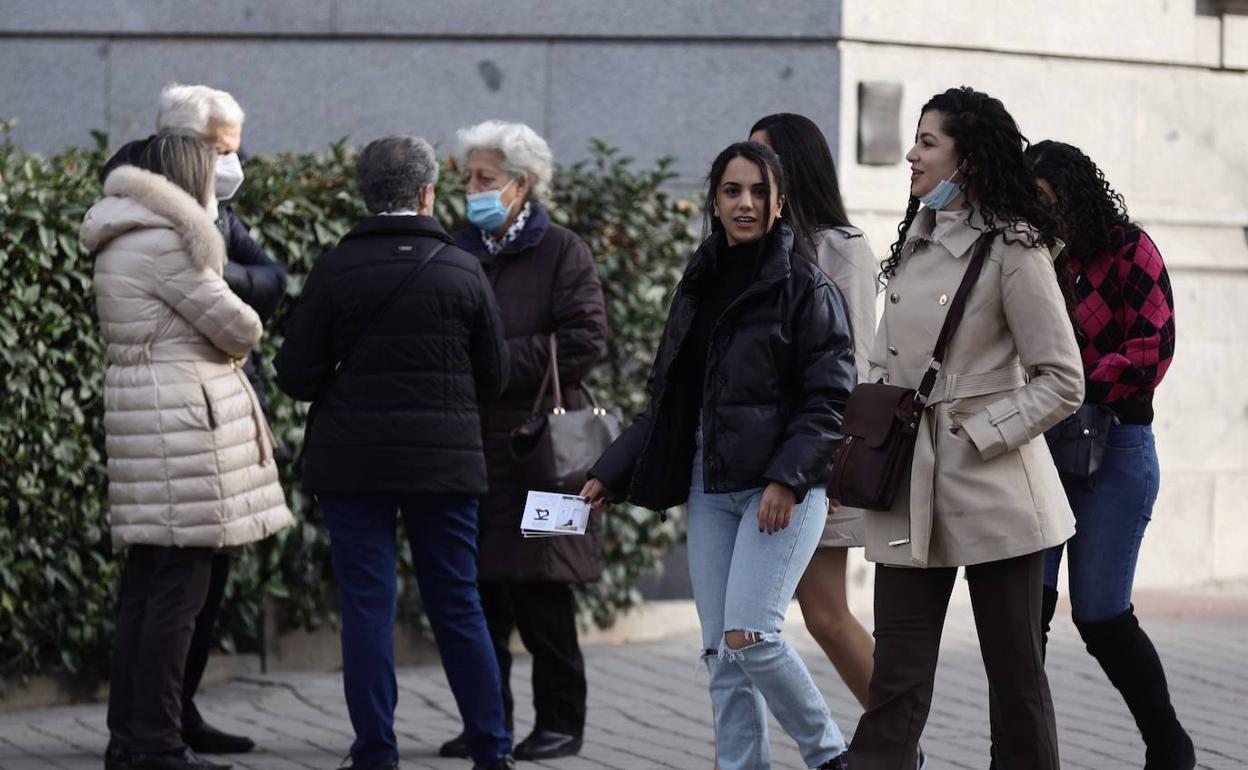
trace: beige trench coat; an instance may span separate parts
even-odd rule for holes
[[[231,291],[222,276],[225,253],[221,237],[206,211],[192,197],[161,176],[126,165],[109,174],[103,189],[107,196],[89,210],[79,232],[85,248],[96,253],[93,281],[101,329],[108,345],[108,367],[105,378],[105,429],[112,542],[116,549],[135,544],[217,548],[248,544],[294,524],[279,482],[270,429],[239,362],[262,336],[259,316]]]
[[[1065,542],[1074,532],[1073,516],[1042,432],[1075,411],[1083,398],[1083,368],[1049,250],[1007,242],[1016,235],[996,236],[961,323],[950,344],[940,375],[920,425],[909,481],[890,510],[868,512],[865,554],[870,561],[896,566],[943,567],[977,564],[1025,555]],[[910,228],[897,272],[885,288],[884,314],[872,349],[870,380],[916,388],[927,367],[946,312],[966,269],[983,221],[964,212],[935,212],[923,209]]]

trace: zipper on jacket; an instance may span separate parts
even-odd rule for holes
[[[704,429],[707,425],[706,415],[711,411],[707,408],[710,403],[708,385],[712,374],[711,359],[714,349],[714,344],[725,318],[748,299],[756,295],[763,294],[779,282],[764,283],[756,279],[739,294],[724,310],[713,326],[708,341],[707,358],[704,364],[703,403],[701,424]],[[718,477],[716,473],[707,474],[707,468],[703,467],[704,486],[709,493],[718,491]],[[708,451],[710,447],[707,438],[709,431],[703,430],[703,442],[704,464],[709,465],[714,455]]]

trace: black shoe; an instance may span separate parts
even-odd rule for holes
[[[397,763],[386,763],[379,765],[374,765],[367,767],[352,765],[339,768],[338,770],[399,770],[399,764]]]
[[[441,745],[439,749],[439,756],[446,758],[469,758],[470,754],[466,740],[466,734],[462,732],[455,737]]]
[[[132,754],[129,750],[117,744],[110,740],[106,748],[105,757],[105,770],[130,770]]]
[[[556,758],[575,755],[582,749],[582,737],[578,735],[572,735],[541,729],[535,729],[531,734],[517,745],[514,752],[515,758],[521,760],[535,760]]]
[[[848,770],[848,751],[847,751],[820,765],[818,770]]]
[[[198,753],[213,754],[237,754],[250,752],[255,746],[254,741],[248,737],[230,734],[213,727],[205,722],[201,722],[197,727],[185,729],[182,734],[183,739],[187,746]]]
[[[473,770],[515,770],[516,766],[515,760],[512,755],[506,755],[489,764],[484,764],[474,763]]]
[[[132,754],[129,764],[129,770],[231,770],[232,765],[211,763],[197,756],[193,750],[187,746],[179,750],[162,752],[136,753]]]

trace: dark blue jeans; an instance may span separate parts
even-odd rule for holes
[[[1134,574],[1145,529],[1150,520],[1159,487],[1159,468],[1152,429],[1150,425],[1115,425],[1111,430],[1102,464],[1096,474],[1094,488],[1088,489],[1076,483],[1068,483],[1065,488],[1076,519],[1076,534],[1067,542],[1069,595],[1074,618],[1087,622],[1095,622],[1118,616],[1130,609]],[[1064,546],[1056,546],[1046,553],[1045,585],[1056,588]]]
[[[478,502],[474,497],[423,493],[409,498],[325,495],[317,497],[330,532],[332,560],[341,596],[343,675],[347,706],[356,737],[350,751],[354,766],[366,768],[400,759],[393,726],[397,697],[393,637],[397,597],[396,512],[401,513],[425,610],[432,627],[446,675],[464,723],[467,741],[475,762],[487,764],[512,751],[512,737],[505,727],[499,671],[482,610],[477,585],[476,547]]]

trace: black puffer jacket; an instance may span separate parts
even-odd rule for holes
[[[304,452],[304,486],[311,493],[394,494],[433,492],[481,496],[487,487],[478,402],[496,399],[507,382],[508,354],[495,301],[478,259],[451,244],[451,238],[428,216],[374,216],[361,221],[335,248],[318,258],[287,327],[286,340],[275,360],[280,388],[297,399],[319,402]],[[360,336],[418,261],[440,242],[447,244],[402,291],[363,340]],[[336,365],[353,350],[350,361],[326,390]]]
[[[781,222],[767,240],[756,280],[726,309],[710,338],[704,383],[685,382],[676,364],[697,308],[699,286],[714,277],[708,270],[712,252],[722,242],[716,234],[701,245],[676,290],[666,329],[649,380],[650,405],[595,464],[591,476],[600,480],[616,499],[625,499],[657,511],[685,503],[689,492],[697,415],[681,414],[681,389],[702,386],[705,492],[722,493],[755,488],[774,481],[791,487],[800,501],[811,487],[820,485],[841,438],[840,427],[845,404],[856,379],[850,322],[840,292],[814,264],[793,253],[793,233]]]

